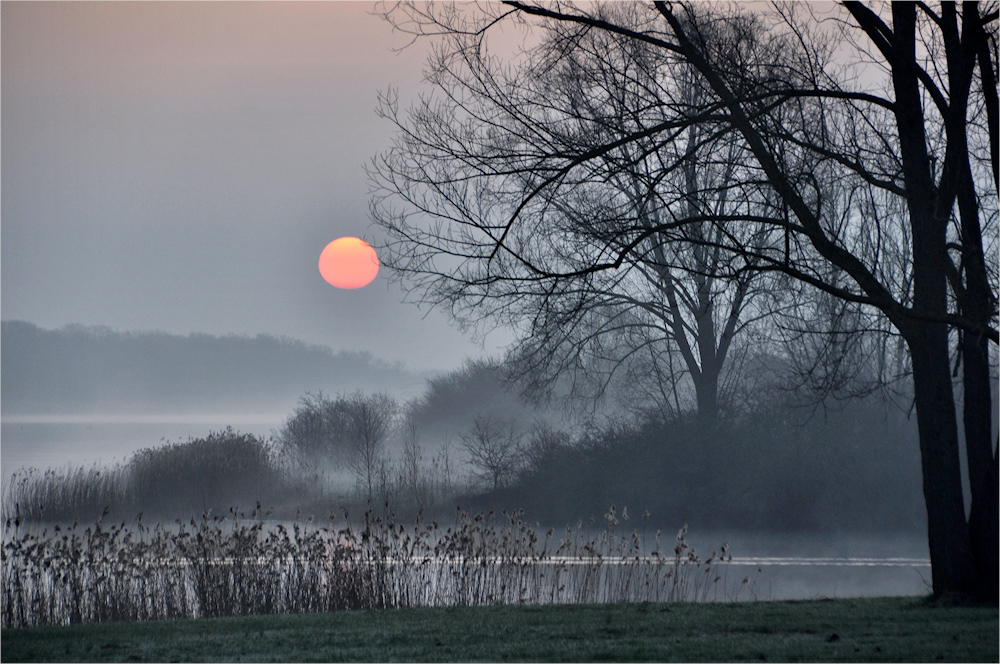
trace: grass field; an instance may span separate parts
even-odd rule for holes
[[[949,661],[997,662],[999,657],[997,607],[931,607],[916,597],[797,602],[644,604],[430,608],[376,611],[346,611],[334,613],[83,625],[2,630],[2,658],[3,662],[52,661],[689,661],[891,661],[920,662]]]

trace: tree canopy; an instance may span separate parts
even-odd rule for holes
[[[386,14],[399,27],[436,40],[427,75],[435,90],[403,114],[388,96],[381,110],[396,126],[396,143],[373,165],[375,218],[388,232],[389,264],[411,289],[466,321],[508,324],[520,330],[525,348],[563,349],[571,354],[588,346],[564,331],[603,329],[643,329],[642,317],[670,300],[669,283],[712,281],[719,312],[738,310],[737,323],[789,307],[805,318],[832,301],[853,321],[839,332],[897,334],[907,350],[918,423],[935,593],[997,593],[997,457],[992,430],[990,382],[997,341],[997,266],[997,225],[998,129],[995,4],[846,4],[830,8],[777,3],[766,7],[691,3],[537,3],[514,1],[480,7],[395,4]],[[687,334],[709,336],[693,307],[687,333],[671,329],[669,313],[659,316],[669,358],[683,355]],[[968,519],[962,494],[956,405],[961,407],[973,500]],[[742,303],[765,278],[787,298],[776,306],[743,312]],[[525,30],[524,46],[512,52],[497,52],[490,38],[509,25]],[[547,343],[552,330],[572,344]],[[716,353],[728,339],[712,333]],[[647,348],[642,336],[625,348]],[[700,366],[687,362],[693,380]]]

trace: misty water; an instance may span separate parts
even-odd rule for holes
[[[918,534],[874,533],[812,533],[806,534],[705,531],[692,524],[687,538],[703,559],[728,541],[733,559],[725,569],[724,590],[718,599],[763,600],[834,598],[895,595],[921,595],[929,592],[930,572],[926,540]],[[218,414],[199,416],[135,416],[112,418],[25,418],[5,417],[2,422],[2,453],[4,481],[17,469],[27,467],[45,468],[122,462],[139,449],[201,436],[231,426],[245,432],[266,437],[280,427],[283,415]],[[651,543],[657,529],[633,523],[645,542]],[[676,532],[664,528],[661,545],[669,552]]]
[[[723,541],[728,541],[733,559],[728,566],[728,585],[731,589],[746,577],[750,583],[739,591],[739,599],[781,600],[914,595],[924,595],[930,592],[930,564],[926,539],[916,534],[884,533],[720,533],[704,534],[689,531],[688,536],[700,555],[706,556]]]

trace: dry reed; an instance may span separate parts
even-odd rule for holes
[[[7,519],[2,554],[3,595],[2,622],[4,628],[54,624],[426,606],[663,601],[704,601],[726,595],[721,570],[729,558],[726,545],[703,561],[686,542],[686,526],[678,533],[672,549],[662,550],[659,531],[648,547],[636,531],[622,532],[613,507],[605,516],[607,528],[589,537],[580,523],[557,536],[552,528],[542,534],[521,520],[521,513],[475,514],[458,510],[455,522],[446,528],[420,518],[408,526],[368,510],[359,526],[353,526],[345,510],[343,527],[317,526],[312,523],[268,523],[259,506],[246,516],[233,509],[226,516],[203,514],[200,520],[148,527],[140,520],[105,527],[101,520],[88,528],[55,526],[40,533],[22,532],[18,519]]]

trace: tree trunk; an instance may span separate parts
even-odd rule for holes
[[[980,594],[996,602],[1000,586],[1000,556],[998,550],[999,491],[997,454],[993,449],[991,426],[992,404],[989,374],[988,341],[985,336],[965,333],[962,346],[964,399],[963,418],[971,494],[972,498],[969,519],[970,541],[974,563],[980,578]]]
[[[950,366],[947,325],[911,319],[900,328],[910,348],[920,444],[934,595],[951,593],[974,594],[977,589],[977,577],[973,561],[962,491],[957,422]],[[891,63],[893,88],[896,96],[894,114],[907,193],[906,200],[912,232],[913,264],[913,310],[942,315],[948,313],[947,282],[947,229],[952,209],[938,209],[938,191],[931,171],[916,59],[916,6],[911,3],[893,3],[892,8],[893,26]]]
[[[991,391],[989,356],[989,341],[985,334],[966,331],[961,334],[960,350],[962,359],[963,417],[968,471],[972,498],[969,518],[970,540],[974,561],[981,580],[981,593],[995,601],[1000,587],[1000,556],[998,552],[999,490],[997,456],[993,446],[992,419],[993,401]],[[968,319],[987,327],[991,320],[992,298],[984,255],[979,219],[979,208],[972,183],[964,139],[958,142],[963,148],[958,197],[962,226],[962,267],[965,277],[964,291],[957,283],[957,298],[961,312]],[[959,128],[953,128],[952,135],[965,139]]]
[[[949,367],[946,326],[919,322],[911,327],[907,338],[912,358],[914,392],[920,443],[924,498],[928,520],[928,538],[932,570],[933,593],[938,596],[954,592],[971,594],[976,591],[975,575],[962,493],[957,425]]]
[[[967,114],[970,91],[978,55],[989,43],[976,5],[970,2],[963,7],[962,28],[958,27],[956,5],[946,3],[941,6],[942,25],[949,72],[949,106],[946,118],[948,145],[942,178],[943,202],[950,207],[950,192],[954,192],[960,211],[962,256],[958,274],[953,277],[953,288],[962,316],[987,328],[991,321],[993,300],[983,248],[979,202],[970,163],[967,129]],[[997,455],[993,448],[992,425],[992,402],[989,360],[989,341],[985,334],[966,331],[959,336],[963,371],[963,422],[972,502],[969,519],[970,539],[974,563],[980,578],[982,594],[996,602],[998,597],[1000,561],[998,554],[998,483]],[[992,64],[979,62],[984,99],[992,93],[995,104],[996,89],[988,90],[993,81]],[[995,129],[991,131],[992,148],[996,148]],[[992,161],[996,175],[996,156]]]
[[[720,367],[714,360],[710,361],[703,359],[700,372],[694,381],[697,409],[697,419],[700,429],[708,430],[716,425],[718,418],[718,386]]]

